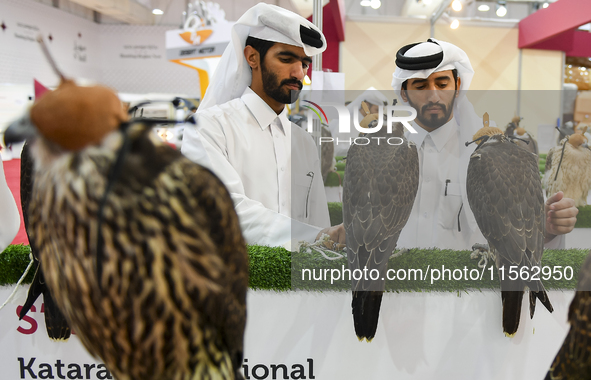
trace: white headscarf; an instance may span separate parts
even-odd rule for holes
[[[454,104],[454,116],[459,126],[463,126],[460,130],[462,134],[462,139],[471,139],[473,132],[482,127],[482,118],[476,114],[472,105],[466,98],[466,93],[471,83],[474,73],[474,71],[467,55],[462,49],[450,43],[431,38],[426,42],[419,43],[411,47],[403,53],[403,58],[415,58],[419,59],[428,57],[432,57],[431,63],[436,63],[441,56],[441,60],[435,67],[415,70],[401,68],[397,60],[397,66],[393,75],[392,86],[395,91],[397,96],[402,100],[400,94],[402,85],[406,80],[414,78],[426,78],[433,73],[448,70],[457,69],[459,78],[461,78],[461,83],[459,95]],[[400,53],[406,48],[402,48],[399,52]]]
[[[246,88],[251,84],[252,76],[250,67],[247,63],[244,54],[245,43],[249,35],[260,39],[302,47],[307,56],[313,56],[323,52],[327,46],[325,37],[319,29],[313,24],[299,15],[280,7],[263,3],[259,3],[245,12],[232,27],[231,40],[224,52],[199,107],[198,112],[215,105],[222,104],[230,100],[240,97]],[[300,30],[301,26],[311,29],[319,33],[322,41],[322,46],[318,48],[305,44],[302,40]]]

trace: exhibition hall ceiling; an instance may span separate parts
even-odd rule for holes
[[[472,0],[343,0],[347,18],[359,21],[386,21],[427,20],[440,13],[443,21],[454,20],[508,24],[515,23],[534,12],[547,6],[557,0],[506,0],[494,1]],[[40,2],[55,6],[71,13],[81,14],[80,7],[87,10],[98,23],[120,23],[142,25],[180,25],[182,21],[182,14],[190,0],[35,0]],[[215,0],[225,12],[227,20],[233,21],[261,0]],[[313,0],[265,0],[269,3],[274,4],[298,13],[308,18],[312,12]],[[160,10],[162,14],[158,14],[153,14],[153,10]],[[328,0],[322,1],[328,4]]]

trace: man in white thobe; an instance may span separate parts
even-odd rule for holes
[[[417,110],[417,118],[411,123],[418,133],[405,135],[418,147],[420,175],[418,192],[409,219],[398,240],[398,247],[407,247],[454,249],[470,249],[474,243],[487,243],[479,229],[467,199],[466,188],[467,169],[470,157],[475,148],[475,144],[466,147],[464,143],[472,140],[474,133],[482,127],[482,118],[476,115],[473,107],[466,97],[474,72],[466,53],[456,46],[446,42],[431,39],[426,42],[408,45],[398,50],[392,86],[405,105],[409,105]],[[573,229],[578,211],[572,199],[564,198],[561,192],[549,198],[546,202],[547,221],[546,226],[546,248],[564,248],[564,235]]]
[[[209,168],[223,181],[232,196],[246,243],[274,246],[289,246],[295,241],[313,241],[325,231],[335,242],[345,242],[343,225],[331,228],[317,150],[312,137],[305,131],[292,124],[287,118],[286,104],[294,102],[302,87],[302,81],[311,62],[311,56],[321,53],[326,47],[325,37],[313,24],[301,17],[280,7],[259,3],[244,14],[233,27],[232,40],[223,55],[196,115],[197,128],[185,128],[182,151],[188,158]]]

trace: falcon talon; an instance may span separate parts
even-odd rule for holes
[[[403,255],[404,254],[408,253],[410,250],[407,248],[403,248],[396,252],[391,255],[390,258],[395,258]]]

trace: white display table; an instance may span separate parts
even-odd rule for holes
[[[501,294],[491,291],[463,293],[388,293],[384,296],[377,336],[371,343],[359,342],[354,333],[350,304],[350,292],[294,292],[248,291],[248,320],[245,341],[245,368],[250,379],[414,379],[542,380],[568,330],[566,318],[573,291],[552,291],[549,295],[555,310],[551,315],[539,302],[533,321],[529,317],[528,303],[524,296],[521,324],[515,338],[506,338],[501,330]],[[66,343],[51,342],[47,337],[39,299],[30,318],[19,322],[16,313],[17,305],[23,304],[28,286],[24,287],[13,302],[0,311],[0,351],[2,363],[2,379],[60,378],[57,370],[65,378],[95,379],[108,378],[104,368],[87,354],[75,336]],[[0,299],[7,299],[11,289],[3,286],[0,290]]]

